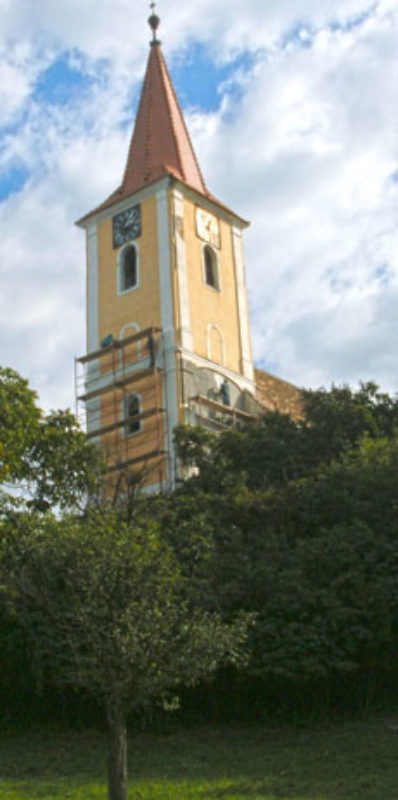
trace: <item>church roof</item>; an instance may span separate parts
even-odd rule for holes
[[[167,174],[171,174],[203,194],[207,194],[207,188],[203,179],[184,119],[161,49],[160,43],[156,40],[152,43],[133,135],[131,141],[122,187],[123,194],[129,195]]]
[[[125,199],[166,176],[170,176],[185,184],[247,225],[246,221],[236,214],[210,194],[205,184],[170,75],[162,51],[161,46],[155,35],[151,45],[139,106],[130,145],[122,183],[103,203],[81,219],[78,224],[84,222],[94,214],[98,213]]]
[[[298,421],[303,418],[303,397],[302,390],[296,386],[263,370],[255,369],[254,375],[256,390],[256,398],[267,411],[278,411],[284,414],[289,414],[293,419]]]

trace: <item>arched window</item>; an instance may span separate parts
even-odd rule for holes
[[[135,394],[131,394],[124,399],[123,408],[124,430],[125,436],[129,436],[138,432],[141,430],[141,420],[138,418],[141,413],[141,399],[139,395]]]
[[[137,257],[137,252],[134,245],[129,245],[123,249],[120,255],[119,274],[119,292],[125,292],[137,286],[138,280]]]
[[[226,362],[225,347],[225,341],[221,329],[215,323],[211,323],[208,327],[207,332],[207,351],[209,360],[210,360],[224,366]]]
[[[210,246],[206,245],[203,252],[204,254],[204,261],[205,281],[207,285],[217,290],[220,288],[219,278],[218,261],[217,256],[215,252]]]
[[[121,368],[132,365],[141,359],[142,355],[142,347],[141,338],[134,341],[119,348],[119,367]],[[119,341],[123,343],[123,339],[133,336],[141,331],[138,323],[132,321],[125,324],[120,331],[119,336]]]

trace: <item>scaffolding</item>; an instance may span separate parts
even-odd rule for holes
[[[189,399],[189,409],[193,417],[193,424],[203,427],[212,432],[217,433],[223,430],[240,427],[249,423],[255,423],[258,419],[258,415],[254,415],[230,405],[218,401],[201,394],[197,394]]]
[[[85,427],[88,439],[97,442],[104,455],[108,473],[141,472],[144,476],[144,482],[164,484],[165,476],[165,461],[167,454],[164,444],[165,438],[163,372],[162,333],[161,328],[151,327],[120,339],[109,336],[102,342],[102,347],[75,360],[76,416]],[[136,397],[134,412],[130,412],[129,398]]]
[[[169,486],[170,477],[178,467],[172,447],[167,445],[171,435],[165,388],[164,352],[165,343],[162,329],[150,327],[119,339],[108,336],[103,340],[101,347],[75,360],[76,414],[90,441],[97,443],[104,457],[110,485],[117,484],[121,475],[138,481],[144,486],[155,486],[161,490]],[[236,387],[225,392],[205,368],[195,368],[183,361],[177,352],[174,367],[179,394],[179,420],[186,424],[197,425],[217,434],[227,429],[240,427],[255,423],[260,415],[260,406],[250,394]]]

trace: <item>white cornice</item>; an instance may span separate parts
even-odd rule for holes
[[[250,226],[250,222],[245,220],[224,205],[215,198],[207,197],[186,184],[182,182],[175,180],[175,182],[184,195],[193,202],[202,208],[214,214],[242,230]]]
[[[79,228],[86,229],[93,222],[98,223],[124,210],[134,204],[142,201],[164,189],[171,188],[177,189],[193,202],[242,230],[248,227],[250,223],[243,219],[225,206],[215,198],[208,197],[179,180],[173,176],[168,175],[153,183],[141,190],[124,198],[118,202],[116,201],[111,205],[97,211],[94,211],[75,223]]]
[[[141,202],[153,195],[155,195],[160,191],[167,188],[169,184],[169,175],[162,178],[158,181],[131,195],[118,202],[116,201],[110,206],[88,215],[75,223],[78,228],[87,229],[93,222],[97,224],[121,211],[123,211],[133,205]]]

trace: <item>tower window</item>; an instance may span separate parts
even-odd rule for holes
[[[209,360],[220,364],[225,365],[226,361],[225,354],[225,343],[223,335],[218,325],[212,323],[208,326],[207,333],[207,351]]]
[[[122,252],[120,256],[119,281],[119,292],[125,292],[137,286],[138,281],[137,258],[137,252],[134,245],[128,245]]]
[[[204,258],[205,280],[206,284],[214,289],[219,290],[220,286],[219,281],[219,276],[218,263],[217,256],[214,250],[210,247],[206,245],[204,248]]]
[[[125,436],[133,435],[141,430],[141,420],[138,418],[141,413],[141,403],[140,396],[136,394],[131,394],[125,398],[123,406],[124,432]]]

